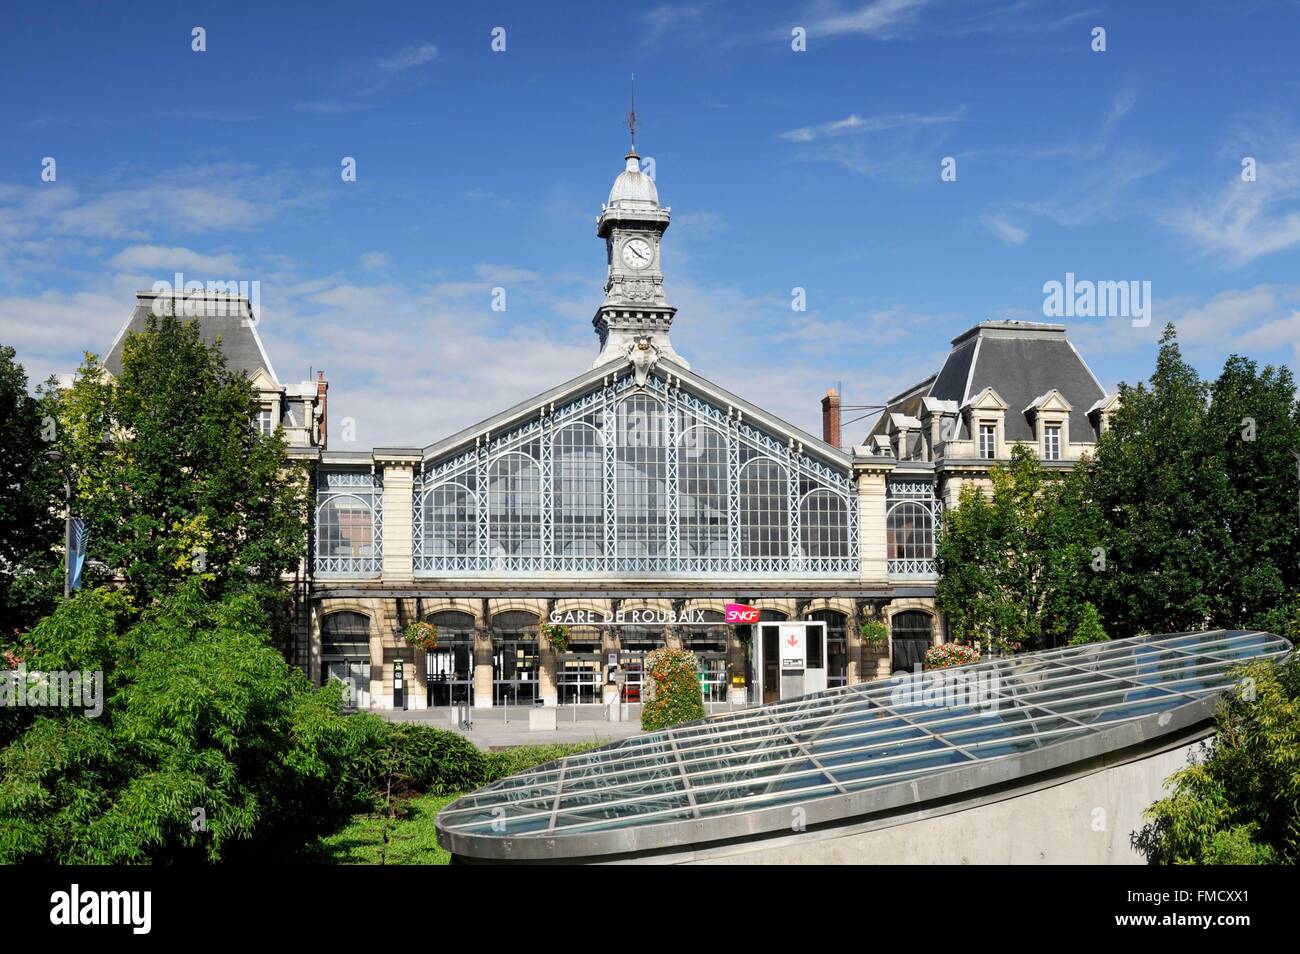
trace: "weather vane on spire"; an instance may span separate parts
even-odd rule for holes
[[[631,90],[630,109],[628,115],[628,121],[631,137],[631,143],[632,151],[635,152],[635,136],[636,122],[635,99],[635,77],[633,72],[631,75]]]

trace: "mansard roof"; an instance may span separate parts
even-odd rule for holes
[[[193,294],[163,295],[164,300],[170,298],[176,315],[183,321],[198,320],[200,339],[209,347],[219,340],[228,369],[245,372],[251,380],[261,371],[278,387],[279,380],[256,331],[256,319],[247,298],[240,295],[214,292],[198,292]],[[128,333],[141,333],[147,330],[149,318],[155,314],[154,304],[159,294],[151,290],[137,291],[137,300],[133,312],[114,340],[104,360],[104,367],[115,376],[121,373],[122,349]]]
[[[522,425],[544,409],[550,409],[583,397],[631,373],[631,363],[607,363],[591,369],[555,387],[427,446],[423,450],[423,459],[430,462],[451,456],[473,446],[479,439],[494,436]],[[671,378],[673,383],[691,395],[726,412],[733,411],[740,414],[744,422],[784,441],[792,440],[801,445],[804,452],[837,469],[849,470],[853,455],[783,420],[693,372],[665,358],[659,358],[651,373],[662,379]]]
[[[1034,440],[1031,418],[1038,400],[1054,389],[1073,408],[1089,408],[1107,396],[1103,387],[1066,335],[1065,325],[1001,320],[981,322],[952,340],[952,350],[936,375],[892,399],[871,434],[885,433],[891,413],[917,414],[925,397],[954,402],[963,408],[986,389],[993,389],[1009,408],[1005,421],[1006,440]]]

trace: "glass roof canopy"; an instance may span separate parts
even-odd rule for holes
[[[1034,653],[831,690],[761,707],[746,709],[626,740],[503,779],[450,804],[436,819],[441,845],[464,859],[537,861],[604,858],[636,852],[679,849],[765,833],[790,834],[796,808],[805,826],[913,810],[929,800],[971,795],[990,786],[1014,783],[1108,753],[1140,747],[1153,752],[1203,736],[1223,691],[1235,682],[1234,667],[1251,660],[1281,657],[1293,648],[1287,640],[1267,632],[1222,630],[1135,638]]]

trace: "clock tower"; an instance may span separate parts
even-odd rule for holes
[[[676,309],[666,303],[660,266],[660,242],[670,220],[670,208],[660,206],[655,181],[641,169],[634,143],[625,157],[626,166],[615,181],[597,222],[597,235],[606,241],[608,269],[604,300],[592,321],[602,346],[593,367],[628,358],[629,350],[644,342],[658,354],[689,369],[689,364],[674,351],[668,335]]]

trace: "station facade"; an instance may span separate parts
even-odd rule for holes
[[[935,602],[935,537],[943,508],[954,504],[964,481],[983,481],[1017,442],[1032,445],[1049,467],[1066,468],[1094,445],[1113,404],[1058,325],[985,321],[954,340],[951,354],[936,374],[892,399],[862,445],[842,445],[839,394],[822,397],[822,435],[806,433],[703,377],[673,347],[669,334],[676,312],[665,293],[659,250],[671,217],[633,148],[600,213],[596,233],[607,245],[605,296],[592,321],[601,346],[592,366],[547,391],[431,445],[339,452],[327,444],[327,382],[279,385],[252,321],[237,322],[220,333],[224,349],[256,381],[265,406],[258,425],[285,428],[291,457],[310,473],[316,502],[295,595],[293,661],[318,681],[341,680],[357,708],[636,703],[645,654],[662,645],[694,650],[705,697],[711,703],[759,701],[756,685],[775,682],[751,670],[749,642],[758,627],[726,620],[728,603],[752,607],[763,621],[814,619],[828,624],[824,663],[829,686],[860,683],[912,665],[945,633]],[[414,619],[437,627],[437,648],[417,650],[403,636]],[[863,622],[883,621],[889,634],[883,643],[863,642]],[[547,623],[566,626],[569,644],[560,653],[544,633]],[[143,292],[132,321],[139,323],[150,296]]]

